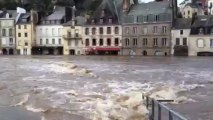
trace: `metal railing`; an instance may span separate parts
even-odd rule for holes
[[[144,99],[144,105],[145,103],[146,107],[150,112],[149,116],[149,120],[188,120],[188,119],[182,116],[176,112],[172,110],[164,104],[162,103],[174,102],[174,100],[156,100],[152,98],[151,98],[148,96],[142,95],[143,101]]]

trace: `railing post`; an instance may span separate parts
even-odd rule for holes
[[[154,120],[155,114],[155,102],[153,98],[152,101],[152,111],[151,120]]]
[[[169,120],[173,120],[172,112],[170,110],[169,113]]]
[[[159,103],[158,106],[158,120],[161,120],[161,107]]]

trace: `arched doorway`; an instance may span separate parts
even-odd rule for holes
[[[7,55],[8,54],[7,49],[2,49],[2,51],[3,55]]]
[[[13,55],[14,54],[14,50],[12,49],[13,48],[9,49],[9,55]]]
[[[165,54],[166,57],[168,55],[166,51]]]
[[[147,51],[143,51],[143,56],[147,56]]]

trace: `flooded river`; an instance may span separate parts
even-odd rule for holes
[[[142,99],[140,94],[144,93],[148,94],[157,99],[174,99],[175,103],[171,107],[191,120],[213,120],[213,58],[205,57],[181,57],[177,58],[173,57],[146,57],[92,56],[34,56],[30,57],[14,56],[0,56],[0,106],[7,106],[20,107],[31,112],[39,115],[39,120],[125,120],[144,120],[148,111],[145,108],[141,103]],[[4,109],[0,107],[0,112]]]

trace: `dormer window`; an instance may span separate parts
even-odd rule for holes
[[[91,23],[94,24],[95,23],[95,19],[92,19]]]
[[[101,17],[104,17],[105,15],[105,9],[102,9],[101,13]]]
[[[210,33],[211,34],[213,35],[213,28],[212,26]]]
[[[109,23],[112,23],[112,18],[109,18]]]
[[[103,18],[100,18],[100,24],[103,24]]]
[[[203,28],[199,28],[199,34],[204,34],[204,32]]]

